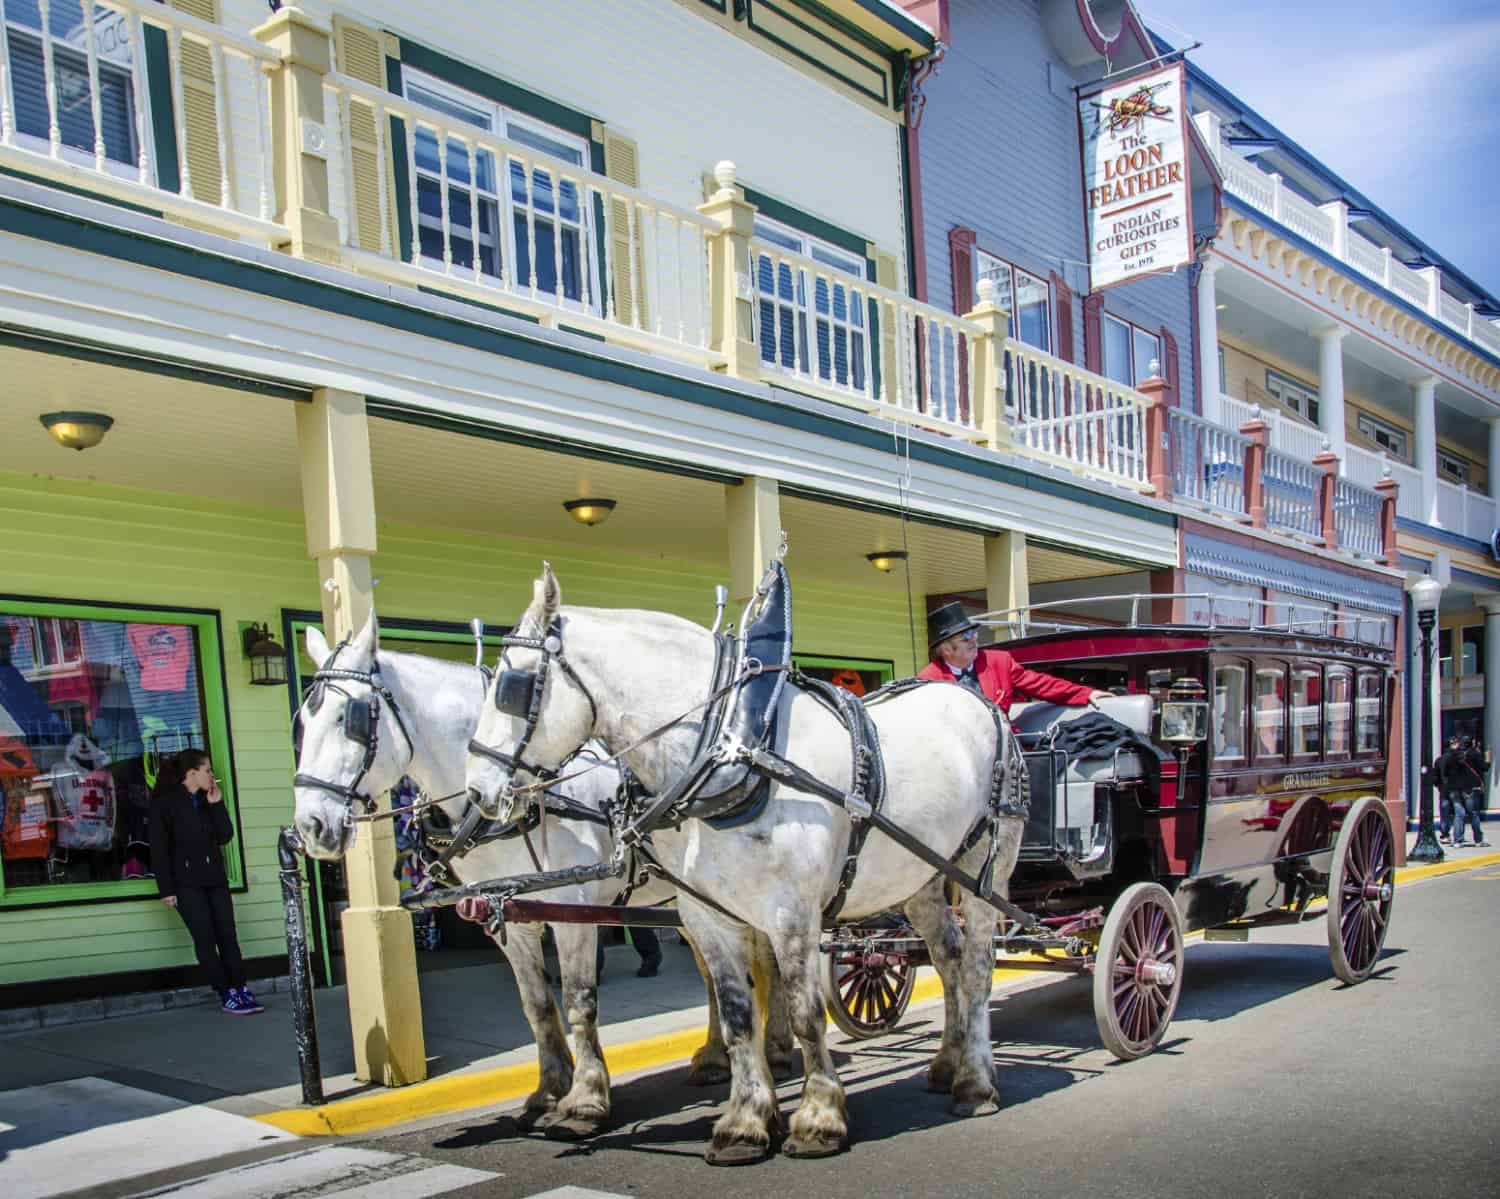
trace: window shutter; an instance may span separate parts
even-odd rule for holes
[[[1063,278],[1055,272],[1051,272],[1050,279],[1055,302],[1056,338],[1055,352],[1058,358],[1067,363],[1074,363],[1074,335],[1072,309],[1073,305],[1073,293]]]
[[[955,226],[949,233],[949,241],[953,302],[953,312],[962,316],[973,309],[975,296],[974,249],[977,238],[975,231],[967,227]]]
[[[880,340],[878,365],[879,377],[875,393],[877,398],[895,402],[898,388],[897,313],[883,304],[877,304],[877,324]],[[870,256],[875,264],[875,283],[882,288],[900,291],[897,258],[892,254],[876,250]]]
[[[178,118],[183,122],[187,171],[192,197],[217,206],[224,201],[223,185],[228,176],[228,163],[221,162],[217,121],[217,92],[211,52],[200,42],[184,38],[180,42],[180,78],[183,110]],[[217,0],[170,0],[171,8],[210,23],[218,23]],[[231,139],[225,135],[226,152]]]
[[[615,317],[622,323],[644,329],[649,328],[645,263],[645,246],[639,211],[632,217],[632,205],[623,198],[611,196],[608,201],[608,254],[609,282],[613,290]],[[603,131],[604,169],[608,178],[632,188],[640,186],[638,151],[636,143],[605,126]],[[635,238],[631,237],[631,220],[636,219]]]
[[[1095,374],[1103,374],[1102,351],[1102,311],[1104,299],[1102,293],[1096,293],[1086,296],[1083,302],[1085,368]]]
[[[352,225],[345,234],[356,248],[378,254],[382,252],[382,232],[380,226],[381,188],[386,186],[385,171],[380,159],[374,110],[364,104],[351,100],[348,106],[347,147],[354,184],[354,195],[346,198]],[[387,86],[385,57],[381,33],[336,15],[333,20],[336,62],[340,72],[367,85],[385,90]],[[387,212],[394,215],[395,205],[387,205]],[[411,216],[414,225],[417,217],[414,212]]]
[[[1163,326],[1161,332],[1163,355],[1163,376],[1168,385],[1166,395],[1169,406],[1180,406],[1179,380],[1179,351],[1175,337]]]

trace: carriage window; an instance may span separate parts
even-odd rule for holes
[[[1330,667],[1327,672],[1325,713],[1326,733],[1326,753],[1331,756],[1344,756],[1349,754],[1351,745],[1351,696],[1352,680],[1350,670],[1342,667]]]
[[[1254,714],[1256,741],[1255,753],[1258,761],[1284,757],[1285,751],[1286,697],[1285,673],[1281,668],[1257,669],[1255,691]]]
[[[1238,759],[1244,757],[1245,695],[1245,669],[1240,666],[1221,666],[1215,672],[1213,727],[1215,757],[1221,759]]]
[[[1321,751],[1321,672],[1316,668],[1301,667],[1293,669],[1291,689],[1291,748],[1294,757],[1317,756]]]
[[[1382,735],[1381,673],[1373,670],[1361,670],[1358,675],[1355,717],[1355,752],[1359,754],[1377,753],[1381,750]]]

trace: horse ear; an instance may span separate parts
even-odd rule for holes
[[[541,628],[549,627],[556,615],[561,602],[560,587],[549,562],[543,561],[543,574],[534,581],[533,607],[538,614]]]
[[[379,647],[378,621],[375,611],[372,607],[363,626],[352,642],[352,649],[362,660],[372,660]]]
[[[315,665],[320,668],[327,661],[331,654],[331,650],[321,629],[314,626],[308,626],[305,632],[305,642],[308,655]]]

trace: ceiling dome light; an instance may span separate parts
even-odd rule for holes
[[[61,446],[80,451],[98,445],[113,424],[113,417],[100,413],[77,411],[61,411],[41,415],[39,419],[52,437]]]
[[[865,555],[867,561],[876,569],[884,573],[890,573],[898,563],[905,562],[908,558],[908,552],[904,550],[884,550],[871,552]]]
[[[591,497],[565,501],[562,506],[574,520],[581,524],[591,527],[602,523],[610,517],[618,502],[611,498]]]

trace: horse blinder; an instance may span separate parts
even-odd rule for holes
[[[530,716],[537,679],[536,672],[507,669],[500,672],[495,688],[495,706],[501,713],[522,719]]]
[[[373,699],[367,697],[350,698],[346,706],[344,721],[344,728],[348,737],[357,744],[368,748],[372,743],[376,718]]]

